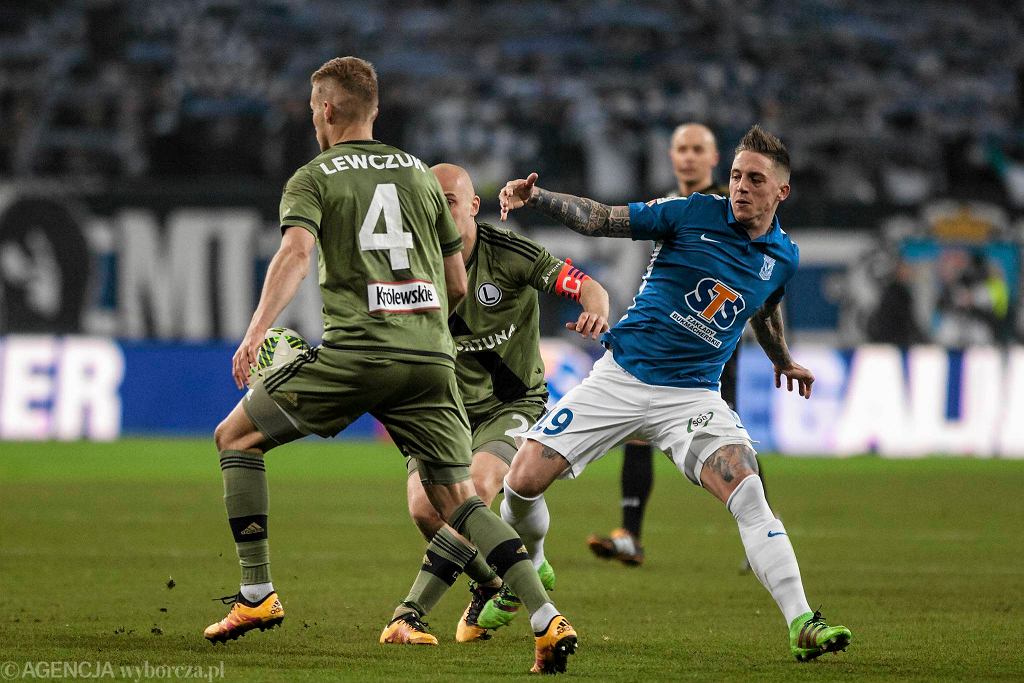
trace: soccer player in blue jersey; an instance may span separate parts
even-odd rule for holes
[[[799,249],[779,224],[775,209],[790,195],[789,153],[779,139],[754,125],[739,143],[731,166],[728,198],[704,194],[612,207],[584,198],[550,192],[536,186],[537,174],[507,183],[499,195],[503,219],[509,211],[528,205],[583,235],[653,240],[657,243],[633,304],[602,340],[608,350],[582,384],[568,393],[528,431],[505,480],[502,516],[518,530],[535,564],[541,560],[550,517],[542,494],[557,477],[577,477],[585,466],[628,438],[644,438],[667,453],[684,475],[723,502],[735,518],[751,569],[776,601],[789,627],[791,653],[801,662],[847,648],[852,637],[849,628],[829,625],[807,603],[794,550],[783,526],[766,501],[750,436],[718,392],[722,367],[732,353],[748,320],[774,368],[777,388],[785,376],[787,389],[809,399],[814,375],[792,359],[785,340],[779,304],[799,262]],[[498,596],[491,612],[510,611],[508,602]]]

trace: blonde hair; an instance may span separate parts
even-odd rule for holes
[[[310,78],[311,85],[318,86],[323,80],[330,80],[339,87],[340,92],[338,97],[331,99],[343,120],[352,121],[364,120],[372,115],[378,104],[378,88],[376,71],[370,62],[351,56],[333,58],[314,71]]]

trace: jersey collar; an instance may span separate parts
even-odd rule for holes
[[[727,222],[733,229],[747,237],[750,242],[771,244],[780,242],[783,233],[780,222],[777,215],[773,217],[772,225],[765,234],[755,239],[750,240],[747,232],[742,223],[735,218],[731,204],[731,200],[727,200]]]
[[[334,144],[332,148],[342,145],[355,144],[383,144],[380,140],[370,139],[368,140],[344,140]]]

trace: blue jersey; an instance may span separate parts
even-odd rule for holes
[[[601,338],[619,365],[646,384],[717,390],[723,366],[735,349],[747,321],[764,303],[781,301],[787,283],[798,268],[799,248],[780,227],[777,217],[766,234],[752,241],[734,216],[729,199],[713,195],[694,194],[688,197],[629,204],[631,232],[634,240],[656,240],[649,266],[633,303],[618,323]]]

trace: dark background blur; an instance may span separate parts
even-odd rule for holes
[[[803,249],[805,306],[793,321],[796,339],[849,345],[864,342],[1004,343],[1020,337],[1020,248],[1024,207],[1024,3],[946,2],[867,3],[841,0],[644,2],[248,2],[221,0],[81,1],[0,4],[0,252],[3,279],[0,331],[81,331],[127,337],[238,338],[252,306],[264,266],[274,247],[277,200],[285,179],[317,152],[308,109],[308,75],[330,57],[354,53],[375,63],[382,93],[376,136],[431,162],[447,161],[467,166],[492,217],[496,190],[505,180],[537,170],[546,186],[615,203],[661,196],[676,186],[666,154],[670,132],[680,121],[701,121],[716,131],[723,154],[717,177],[724,179],[735,143],[754,121],[780,135],[792,150],[794,191],[779,213]],[[514,226],[576,258],[609,281],[617,314],[629,302],[647,257],[549,231],[532,212],[519,212]],[[196,301],[166,291],[188,289],[187,278],[199,278],[211,298],[208,314],[195,313]],[[249,211],[259,227],[224,231],[221,208]],[[245,290],[225,295],[216,273],[230,267]],[[557,335],[562,309],[552,305],[544,330]],[[234,249],[257,255],[253,264],[224,259]],[[316,313],[294,323],[315,337]],[[193,252],[174,245],[198,240]]]

